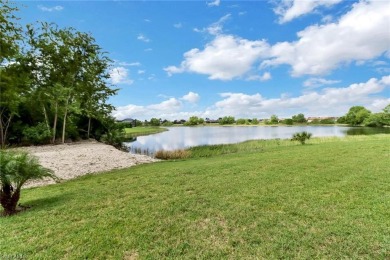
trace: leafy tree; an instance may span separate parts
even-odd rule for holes
[[[293,125],[293,119],[287,118],[289,119],[284,119],[282,123],[288,125]]]
[[[247,120],[243,118],[238,119],[236,120],[236,124],[241,125],[247,124],[246,123]]]
[[[19,200],[22,186],[29,180],[40,179],[45,177],[56,178],[52,171],[41,166],[36,158],[30,156],[26,153],[16,152],[4,150],[0,150],[0,182],[1,186],[0,193],[0,202],[4,210],[4,215],[11,215],[16,213],[17,211],[16,207]]]
[[[14,14],[14,12],[18,11],[18,8],[11,4],[6,0],[0,0],[0,15],[0,90],[0,142],[1,148],[5,147],[7,140],[8,130],[13,119],[18,113],[18,106],[22,98],[21,90],[15,82],[19,78],[13,77],[12,72],[15,72],[9,68],[19,53],[19,46],[18,42],[22,39],[21,33],[22,31],[20,26],[15,22],[19,19]]]
[[[366,118],[367,118],[370,116],[371,112],[362,106],[354,106],[350,108],[348,112],[345,116],[346,123],[354,126],[362,124]]]
[[[259,120],[257,118],[253,118],[255,119],[252,119],[251,124],[256,125],[260,124],[259,123]]]
[[[235,122],[235,118],[232,116],[226,116],[224,117],[219,119],[219,124],[223,125],[230,124],[234,124]]]
[[[304,115],[304,114],[301,113],[293,116],[292,115],[292,119],[294,123],[306,123],[307,121]]]
[[[342,116],[338,118],[336,122],[339,124],[346,124],[347,123],[346,118],[346,116]]]
[[[364,124],[365,126],[376,127],[389,126],[390,124],[390,104],[383,109],[383,112],[377,113],[372,114],[364,120]]]
[[[268,120],[269,124],[278,124],[279,122],[279,120],[277,116],[275,115],[271,115],[269,122]]]
[[[161,124],[159,119],[155,118],[151,118],[150,123],[151,126],[160,126],[160,124]]]
[[[297,133],[293,134],[291,141],[298,141],[303,145],[305,144],[306,140],[309,140],[311,138],[312,134],[305,131],[304,131],[300,133]]]
[[[110,60],[96,43],[94,39],[91,35],[79,32],[71,28],[65,28],[61,29],[57,26],[53,24],[42,23],[40,27],[36,28],[29,26],[27,28],[28,42],[30,46],[21,62],[28,64],[32,77],[31,81],[32,85],[32,95],[36,96],[45,118],[46,126],[50,125],[49,121],[52,121],[52,142],[54,142],[57,135],[57,129],[60,123],[62,123],[62,128],[61,141],[64,142],[66,134],[67,124],[74,117],[86,116],[88,119],[87,137],[89,137],[92,118],[102,120],[110,114],[114,107],[106,103],[109,97],[115,94],[117,90],[110,88],[107,84],[107,80],[109,76],[107,72],[109,66]]]
[[[192,116],[183,124],[186,126],[194,126],[199,124],[199,118],[196,116]]]

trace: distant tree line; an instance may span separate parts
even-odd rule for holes
[[[99,139],[108,133],[116,130],[115,120],[110,115],[114,108],[107,101],[109,97],[116,94],[117,90],[112,88],[108,82],[109,76],[108,71],[111,61],[105,52],[98,45],[92,35],[78,31],[72,28],[59,28],[56,24],[43,23],[31,24],[23,28],[17,23],[18,19],[14,14],[18,9],[7,1],[0,0],[1,7],[0,12],[0,47],[0,143],[2,148],[9,144],[24,143],[38,144],[64,142],[68,139],[88,138],[93,137]]]
[[[221,125],[230,125],[234,124],[239,125],[257,125],[261,123],[267,125],[274,125],[281,124],[285,125],[304,124],[347,124],[353,126],[366,126],[373,127],[390,126],[390,103],[382,112],[374,113],[361,106],[355,106],[351,107],[347,114],[338,118],[336,117],[322,117],[306,118],[304,114],[300,113],[291,117],[292,118],[279,119],[277,115],[273,115],[268,119],[262,119],[252,118],[254,119],[242,118],[236,119],[232,116],[226,116],[218,118],[218,120],[211,120],[208,118],[204,119],[196,116],[192,116],[187,120],[184,119],[171,121],[153,118],[148,121],[146,120],[143,122],[137,120],[137,125],[152,126],[171,126],[176,124],[190,126],[202,125],[212,123],[217,123]]]

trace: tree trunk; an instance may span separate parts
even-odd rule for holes
[[[0,115],[0,141],[1,149],[5,148],[4,132],[3,131],[3,121],[2,112]]]
[[[48,130],[49,131],[50,131],[50,127],[48,118],[46,109],[44,104],[42,104],[43,111],[45,119],[45,123]]]
[[[91,117],[89,117],[88,124],[87,139],[91,138],[90,137],[90,133],[91,123]]]
[[[0,114],[0,148],[3,149],[5,148],[7,136],[8,130],[9,127],[12,119],[12,115],[10,115],[8,119],[4,123],[5,118],[3,114],[4,114],[4,109]]]
[[[53,125],[53,134],[52,141],[53,145],[55,143],[56,133],[57,122],[58,114],[58,102],[56,102],[55,105],[55,113]]]
[[[66,124],[68,109],[68,107],[70,96],[69,96],[66,102],[65,109],[64,117],[63,122],[62,137],[62,144],[66,143],[65,142],[65,136]]]
[[[20,197],[20,190],[18,187],[17,189],[13,191],[13,187],[10,185],[3,185],[1,190],[0,193],[0,203],[4,209],[4,214],[7,216],[11,215],[16,213],[16,207]]]

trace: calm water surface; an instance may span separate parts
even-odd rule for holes
[[[160,150],[173,150],[186,148],[194,146],[204,145],[223,144],[237,143],[249,140],[260,139],[289,139],[295,132],[307,131],[312,133],[313,137],[338,136],[342,136],[354,134],[365,134],[376,133],[381,130],[366,130],[370,132],[364,133],[364,128],[356,128],[336,126],[278,126],[274,127],[268,126],[250,126],[246,127],[240,126],[206,126],[204,127],[168,127],[169,131],[164,132],[152,135],[137,137],[137,140],[133,142],[123,143],[129,148],[130,152],[140,151],[150,153]],[[390,129],[383,129],[389,133]]]

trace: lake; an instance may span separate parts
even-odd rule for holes
[[[237,143],[249,140],[260,139],[289,139],[295,133],[305,131],[312,133],[312,137],[340,136],[340,137],[348,135],[363,134],[390,133],[390,128],[372,128],[354,127],[332,126],[242,126],[206,126],[202,127],[168,127],[169,131],[151,135],[137,137],[136,141],[123,143],[128,148],[131,153],[153,153],[159,150],[173,150],[186,148],[195,146],[204,145],[224,144]]]

